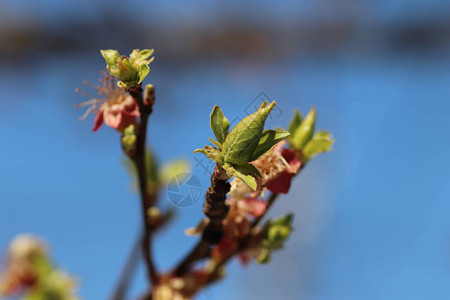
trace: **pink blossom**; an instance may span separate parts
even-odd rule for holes
[[[265,187],[273,193],[282,193],[284,194],[288,192],[290,187],[292,176],[297,173],[300,168],[301,163],[294,151],[287,148],[281,148],[285,145],[286,141],[283,140],[267,153],[255,161],[253,163],[262,175],[265,182]]]
[[[132,97],[128,95],[118,103],[109,103],[108,101],[103,104],[95,117],[93,131],[97,131],[99,129],[103,122],[107,125],[121,132],[127,127],[132,124],[137,126],[137,118],[140,114],[139,115],[138,105]]]
[[[134,98],[129,95],[124,88],[117,87],[115,81],[114,77],[106,74],[104,78],[100,79],[101,85],[97,86],[92,86],[98,91],[98,97],[94,97],[86,93],[81,94],[90,96],[92,99],[75,106],[80,107],[89,106],[84,115],[80,119],[86,118],[91,112],[96,114],[94,121],[93,131],[97,131],[103,123],[121,132],[130,125],[137,125],[137,119],[140,115],[138,106]]]
[[[258,217],[262,215],[265,211],[267,206],[267,203],[261,199],[255,198],[246,197],[242,202],[245,204],[245,209],[247,213],[254,217]]]

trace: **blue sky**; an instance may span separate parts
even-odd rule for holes
[[[314,104],[318,112],[318,127],[330,130],[336,138],[335,150],[312,161],[294,183],[291,194],[279,200],[273,211],[274,216],[294,210],[296,229],[285,250],[276,254],[270,266],[252,265],[244,269],[237,263],[232,263],[224,281],[206,291],[199,299],[220,299],[254,297],[273,300],[283,291],[285,299],[447,299],[450,295],[450,231],[449,146],[449,78],[450,62],[448,53],[402,54],[374,54],[357,58],[351,53],[299,56],[267,62],[250,63],[195,61],[175,68],[158,61],[157,51],[149,81],[156,85],[157,101],[149,126],[149,139],[162,162],[183,156],[194,163],[193,149],[203,146],[211,134],[208,125],[209,113],[214,104],[220,105],[227,116],[244,116],[243,109],[262,91],[278,102],[283,114],[270,120],[268,126],[286,126],[295,107],[305,112]],[[121,163],[122,158],[117,133],[105,127],[95,134],[91,132],[92,120],[76,121],[83,112],[72,107],[86,99],[73,92],[85,78],[93,81],[104,64],[97,50],[78,55],[28,58],[20,65],[6,64],[0,65],[0,171],[0,249],[4,249],[12,237],[19,233],[31,231],[48,239],[57,264],[80,278],[80,294],[85,299],[102,299],[107,297],[140,224],[138,198],[131,190],[129,178]],[[160,268],[170,268],[196,239],[184,236],[183,230],[197,223],[202,214],[199,203],[193,207],[178,210],[178,220],[157,238],[156,254]],[[420,14],[419,1],[378,1],[373,3],[380,18],[395,19],[396,15]],[[37,16],[53,16],[70,8],[95,18],[95,13],[77,2],[41,1]],[[206,190],[208,178],[198,166],[192,169]],[[438,15],[442,2],[428,1],[426,7]],[[144,281],[140,272],[133,289],[135,296],[143,287]],[[166,10],[180,13],[176,1],[161,7]],[[279,9],[281,16],[294,2],[284,1]],[[261,13],[269,2],[263,1],[255,14]],[[215,9],[204,1],[201,9]],[[161,204],[171,205],[163,193]],[[12,1],[0,5],[13,6]]]

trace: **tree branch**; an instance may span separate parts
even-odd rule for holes
[[[267,201],[267,204],[266,209],[263,214],[256,218],[254,220],[252,224],[252,228],[256,227],[264,217],[267,213],[268,211],[276,200],[280,194],[278,194],[272,193],[269,197]]]
[[[140,115],[140,125],[138,130],[137,139],[136,150],[135,154],[132,158],[137,168],[139,181],[139,187],[141,198],[141,206],[144,231],[142,237],[141,245],[145,263],[146,265],[148,279],[150,284],[154,284],[158,279],[157,272],[153,262],[152,255],[151,238],[152,228],[148,221],[148,217],[147,213],[149,208],[154,204],[155,197],[147,193],[147,181],[148,183],[146,167],[146,135],[148,118],[152,112],[152,108],[154,101],[154,92],[150,95],[152,99],[145,99],[145,103],[142,94],[142,88],[141,84],[139,84],[127,89],[130,94],[136,101],[139,107]]]
[[[142,235],[140,232],[135,241],[124,266],[111,298],[111,300],[123,300],[125,297],[130,283],[133,277],[135,271],[138,264],[141,247],[141,239]]]
[[[229,178],[225,171],[217,164],[215,171],[211,176],[211,185],[208,189],[206,195],[206,200],[204,204],[203,211],[209,219],[209,223],[203,232],[202,237],[194,247],[178,265],[173,272],[176,276],[181,276],[188,271],[191,264],[198,260],[208,257],[210,252],[210,246],[219,243],[223,235],[223,227],[222,223],[229,211],[229,206],[225,203],[226,199],[226,196],[230,189]]]

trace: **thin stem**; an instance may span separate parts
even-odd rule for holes
[[[148,221],[148,216],[147,214],[148,210],[154,203],[155,198],[147,193],[147,181],[148,183],[146,167],[146,135],[148,118],[152,111],[152,105],[145,105],[142,93],[142,88],[140,84],[137,85],[132,87],[128,90],[130,94],[136,101],[139,107],[140,115],[140,124],[137,137],[136,152],[132,159],[138,169],[139,187],[141,198],[141,207],[144,230],[141,243],[142,251],[147,271],[148,279],[151,284],[155,283],[158,278],[156,269],[153,262],[152,255],[151,238],[152,228]]]
[[[205,258],[209,256],[209,253],[210,243],[202,240],[201,238],[194,247],[185,257],[178,265],[173,272],[176,276],[182,276],[188,270],[192,263],[198,260]]]
[[[142,234],[140,232],[133,245],[122,271],[113,293],[111,300],[123,300],[125,297],[128,290],[129,285],[132,279],[138,264],[141,247],[141,238]]]
[[[267,204],[266,209],[263,214],[256,218],[255,219],[252,224],[252,228],[256,227],[264,217],[267,213],[268,211],[276,200],[280,194],[278,194],[272,193],[269,197],[267,201]]]

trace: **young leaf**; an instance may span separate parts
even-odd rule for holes
[[[130,61],[137,69],[143,64],[147,65],[154,60],[154,57],[149,58],[152,54],[153,56],[154,50],[152,49],[143,49],[145,50],[134,49],[130,55]]]
[[[257,185],[256,180],[253,174],[249,172],[249,170],[242,168],[238,170],[234,167],[228,164],[224,164],[223,167],[226,171],[229,176],[234,176],[242,181],[249,186],[252,190],[256,190]]]
[[[288,130],[291,136],[294,136],[295,133],[302,122],[302,117],[300,112],[297,108],[294,112],[294,115],[289,125]]]
[[[260,253],[257,258],[257,262],[260,264],[265,264],[269,263],[271,258],[269,249],[265,248],[262,248]]]
[[[265,246],[271,249],[277,249],[282,247],[284,242],[286,241],[289,236],[292,229],[293,214],[289,214],[273,221],[270,221],[267,226],[268,226],[268,230],[266,239],[264,241]]]
[[[211,138],[209,138],[210,142],[221,150],[222,148],[222,144],[218,142]]]
[[[262,176],[258,169],[254,166],[251,164],[247,164],[245,165],[235,166],[234,168],[240,172],[247,175],[253,175],[254,177],[258,176],[258,177],[262,178]]]
[[[270,221],[270,225],[274,225],[289,226],[289,228],[292,224],[294,218],[294,214],[292,213],[290,213],[277,219],[273,220]]]
[[[109,71],[109,68],[116,67],[118,61],[120,61],[120,56],[118,52],[118,51],[110,49],[108,50],[100,50],[101,54],[104,58],[107,64],[107,68]]]
[[[128,86],[128,82],[137,80],[137,72],[130,62],[127,58],[122,59],[124,60],[118,62],[118,69],[119,73],[117,75],[111,74],[115,76],[116,76]]]
[[[313,137],[306,145],[303,150],[303,154],[307,161],[316,155],[332,150],[332,146],[334,142],[333,137],[332,139],[331,134],[325,131],[318,131]]]
[[[247,164],[255,151],[256,148],[262,135],[265,122],[270,112],[276,104],[276,102],[272,102],[269,106],[265,101],[258,110],[254,113],[241,120],[231,131],[223,144],[223,151],[224,161],[233,165],[243,165]]]
[[[205,154],[208,158],[220,164],[222,164],[224,163],[223,158],[221,151],[213,147],[206,145],[205,148],[201,149],[198,149],[194,150],[194,153],[201,153]]]
[[[314,107],[313,107],[304,120],[303,120],[298,128],[295,132],[295,133],[290,140],[291,146],[295,149],[299,150],[303,148],[306,144],[312,137],[314,131],[315,123],[316,112]]]
[[[141,83],[143,81],[150,71],[150,67],[147,65],[144,64],[140,66],[139,69],[138,74],[139,72],[139,79],[138,83]]]
[[[289,132],[280,130],[265,130],[263,133],[261,138],[255,151],[250,159],[250,161],[254,161],[274,147],[277,143],[281,141],[290,135]]]
[[[216,105],[213,109],[210,116],[210,125],[218,142],[222,144],[225,140],[228,134],[230,124],[228,120],[224,115],[221,109]]]
[[[134,49],[129,58],[125,57],[124,59],[116,50],[101,50],[101,55],[105,58],[107,65],[108,70],[111,75],[119,78],[118,84],[120,87],[129,88],[139,83],[141,83],[148,74],[150,70],[148,64],[153,61],[153,57],[146,59],[153,54],[153,50],[146,49],[141,51],[138,49]]]

